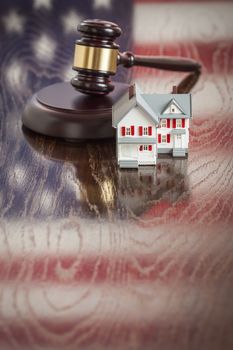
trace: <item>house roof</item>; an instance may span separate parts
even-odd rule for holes
[[[112,122],[113,127],[117,127],[118,124],[122,119],[133,107],[138,106],[142,108],[147,114],[155,123],[155,124],[159,124],[160,118],[177,118],[177,116],[191,118],[191,94],[146,94],[142,93],[138,86],[135,83],[135,87],[136,95],[130,99],[128,92],[113,106],[112,113],[113,117]],[[173,101],[177,106],[183,113],[177,114],[163,114],[166,109]]]
[[[113,107],[113,127],[116,127],[118,124],[122,119],[133,107],[138,106],[142,108],[147,114],[155,123],[155,124],[159,124],[159,117],[157,114],[151,107],[144,97],[144,96],[137,85],[135,85],[136,94],[133,98],[129,100],[128,97],[128,93],[121,98],[121,100],[116,103]]]
[[[182,116],[183,114],[182,113],[178,114],[173,114],[175,115],[169,114],[167,117],[166,114],[163,114],[164,112],[172,102],[173,101],[177,106],[188,118],[192,118],[191,111],[191,94],[142,94],[143,97],[153,110],[159,117],[160,118],[167,118],[165,117],[172,118],[177,118],[178,115]]]
[[[166,113],[164,112],[170,107],[168,106],[174,105],[179,109],[182,114],[184,114],[184,110],[183,112],[182,108],[173,97],[165,107],[161,113],[162,114]]]

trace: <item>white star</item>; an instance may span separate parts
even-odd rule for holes
[[[111,0],[94,0],[94,9],[102,8],[104,7],[109,9],[111,6]]]
[[[11,32],[22,33],[24,25],[25,19],[24,17],[20,15],[15,11],[13,9],[7,16],[2,19],[4,25],[7,32]]]
[[[11,187],[16,187],[23,188],[24,185],[25,187],[27,183],[29,179],[28,180],[27,173],[27,168],[25,167],[21,164],[15,164],[8,178],[8,182]]]
[[[8,85],[15,89],[22,89],[23,85],[24,86],[26,79],[26,70],[20,65],[18,61],[13,61],[6,69],[5,74]]]
[[[48,9],[48,10],[51,9],[51,1],[53,0],[33,0],[34,4],[33,5],[33,7],[36,9],[43,8],[41,7]]]
[[[51,61],[53,58],[55,53],[56,45],[56,44],[53,39],[44,34],[38,39],[38,40],[34,42],[33,46],[36,57],[44,61]]]
[[[75,32],[77,30],[77,26],[82,20],[82,19],[74,10],[70,10],[66,15],[62,17],[63,27],[64,25],[64,31],[67,33],[71,32]]]

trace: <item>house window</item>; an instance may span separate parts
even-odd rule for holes
[[[166,128],[167,126],[167,120],[166,119],[162,119],[161,122],[161,126],[162,128]]]
[[[182,120],[181,119],[177,119],[176,122],[176,126],[177,128],[181,128],[182,126]]]
[[[152,134],[152,126],[147,127],[139,126],[139,136],[151,136]]]
[[[126,134],[127,136],[131,135],[131,131],[130,127],[126,127]]]
[[[152,151],[152,145],[140,145],[139,148],[140,151]]]
[[[172,110],[173,114],[175,112],[175,108],[173,106]]]
[[[167,136],[166,135],[162,135],[162,143],[166,143],[167,141]]]
[[[134,134],[134,126],[131,126],[127,127],[122,127],[122,136],[133,136]]]

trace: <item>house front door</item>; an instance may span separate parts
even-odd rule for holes
[[[174,148],[177,149],[181,149],[182,147],[182,135],[174,135]]]
[[[173,157],[184,157],[185,155],[185,149],[182,147],[184,147],[183,142],[182,136],[184,135],[174,135],[174,142],[173,153]]]

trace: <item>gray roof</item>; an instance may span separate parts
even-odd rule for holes
[[[112,108],[112,116],[113,114],[112,123],[113,127],[117,127],[118,124],[125,115],[134,107],[138,106],[142,108],[155,123],[155,125],[159,123],[160,118],[177,118],[177,116],[191,118],[191,94],[146,94],[142,93],[138,86],[135,84],[136,92],[136,96],[135,96],[129,100],[128,91],[126,93]],[[181,109],[184,114],[162,114],[172,101],[175,103],[179,109]]]
[[[161,118],[166,118],[166,115],[167,114],[163,114],[163,113],[172,101],[178,106],[187,117],[191,118],[191,94],[143,94],[142,96],[145,100],[150,106],[157,115]],[[179,115],[181,116],[182,114],[175,114],[173,115],[175,118]],[[171,115],[170,113],[167,117],[171,119]]]
[[[159,117],[157,114],[151,107],[144,97],[144,96],[137,85],[135,86],[136,90],[136,96],[130,100],[129,101],[127,97],[128,95],[128,90],[127,92],[113,107],[113,122],[112,120],[113,127],[116,127],[123,117],[134,107],[138,106],[142,108],[147,114],[155,123],[156,125],[159,124]]]
[[[167,104],[161,113],[162,114],[164,113],[169,106],[173,104],[179,109],[180,109],[181,113],[184,114],[184,112],[182,108],[173,97],[172,100],[171,98],[168,104]]]

